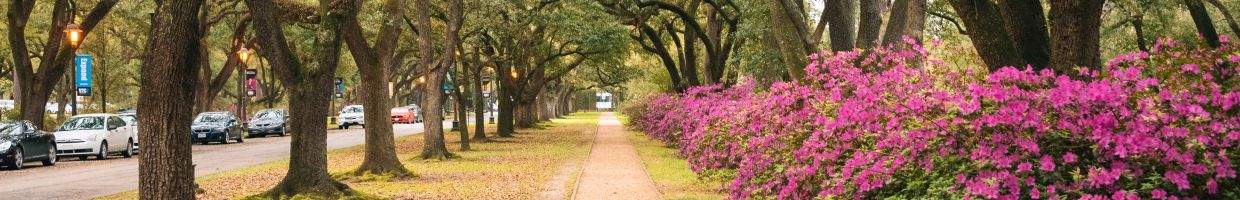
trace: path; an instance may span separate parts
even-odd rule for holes
[[[27,165],[28,169],[16,171],[10,170],[0,170],[0,199],[86,199],[136,189],[138,178],[137,156],[133,158],[122,158],[118,157],[107,160],[92,160],[82,161],[75,158],[64,158],[56,166],[46,167],[35,165]],[[199,145],[193,145],[193,162],[196,166],[195,175],[199,177],[223,171],[245,167],[288,158],[290,137],[269,137],[267,138],[249,138],[243,143]],[[353,128],[345,130],[328,130],[327,149],[337,149],[364,144],[364,129]],[[393,129],[397,137],[414,134],[422,132],[422,124],[396,124]],[[445,127],[450,127],[451,123],[445,122]]]
[[[604,112],[598,124],[598,131],[592,148],[574,195],[574,199],[587,199],[591,200],[606,199],[661,199],[660,195],[653,182],[650,178],[637,154],[634,146],[627,139],[623,127],[612,112]]]

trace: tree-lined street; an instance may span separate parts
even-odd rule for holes
[[[120,199],[522,199],[527,198],[652,199],[1240,199],[1240,105],[1240,43],[1235,41],[1240,0],[127,0],[11,0],[0,4],[5,39],[0,45],[0,181],[0,197],[75,199],[103,196]],[[209,173],[257,170],[251,177],[202,178]],[[285,158],[288,166],[256,165]],[[134,158],[133,144],[140,144],[142,153]],[[253,134],[289,137],[247,138]]]
[[[93,160],[78,160],[74,158],[64,158],[57,166],[41,167],[34,166],[20,171],[0,171],[0,181],[8,184],[0,184],[0,191],[6,198],[21,199],[87,199],[137,189],[138,177],[138,158],[115,158],[101,161]],[[192,148],[193,154],[194,172],[196,177],[206,176],[220,172],[285,159],[289,156],[289,137],[273,137],[251,138],[240,144],[227,144],[196,145]],[[364,143],[364,134],[362,129],[330,130],[327,136],[327,149],[336,149],[360,145]],[[423,131],[420,124],[397,124],[392,128],[397,137],[418,134]]]

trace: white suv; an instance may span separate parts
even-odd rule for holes
[[[85,114],[72,117],[63,123],[54,133],[56,140],[57,156],[78,156],[83,159],[89,156],[95,156],[99,159],[106,159],[110,153],[120,153],[125,157],[131,157],[134,153],[134,145],[137,141],[137,136],[134,127],[130,126],[117,115],[113,114]]]
[[[342,129],[347,129],[353,125],[359,125],[364,127],[365,122],[364,119],[364,109],[362,105],[351,105],[343,108],[339,113],[337,120],[337,125]]]

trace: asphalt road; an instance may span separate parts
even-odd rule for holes
[[[26,168],[18,171],[10,170],[0,170],[0,199],[87,199],[137,189],[138,183],[138,158],[140,154],[132,158],[113,157],[107,160],[80,160],[76,157],[62,158],[56,166],[45,167],[37,162],[27,162]],[[196,176],[203,176],[220,172],[287,158],[290,150],[289,143],[291,137],[272,136],[265,138],[247,138],[244,143],[193,145],[193,162],[196,166]],[[336,149],[364,144],[364,129],[353,128],[346,130],[328,130],[327,149]],[[398,124],[393,127],[397,137],[419,133],[423,130],[421,124]],[[445,123],[445,127],[450,127],[451,123]]]

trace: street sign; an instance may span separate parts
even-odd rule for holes
[[[77,54],[74,60],[75,72],[75,84],[78,90],[77,89],[78,96],[90,96],[92,85],[92,80],[93,56],[86,54]]]
[[[343,80],[343,79],[338,77],[335,81],[335,97],[338,98],[343,98],[343,91],[345,90],[345,86]]]

